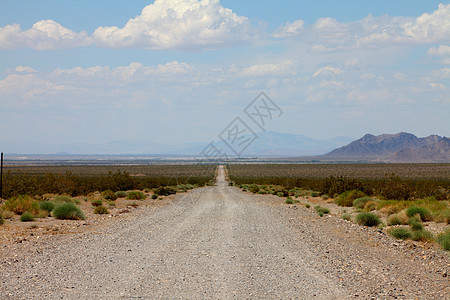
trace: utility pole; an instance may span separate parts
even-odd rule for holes
[[[0,172],[0,198],[2,198],[3,194],[2,196],[3,186],[3,179],[2,181],[3,177],[3,151],[1,154]]]

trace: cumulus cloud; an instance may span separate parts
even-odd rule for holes
[[[298,20],[293,22],[289,22],[277,29],[272,35],[273,37],[278,38],[282,38],[286,37],[293,36],[300,34],[304,26],[304,21],[302,20]]]
[[[83,31],[79,33],[74,32],[67,28],[52,20],[41,20],[33,25],[30,29],[23,31],[19,24],[7,25],[0,28],[0,49],[32,48],[38,50],[47,50],[71,48],[82,46],[86,46],[92,43],[86,32]]]
[[[287,76],[291,76],[296,74],[297,65],[298,65],[295,61],[287,60],[279,63],[273,64],[258,64],[247,67],[242,68],[242,70],[238,71],[238,74],[242,76],[280,76],[282,77]]]
[[[27,66],[19,66],[15,68],[15,71],[18,72],[29,73],[33,73],[37,72],[36,70],[31,67]]]
[[[450,46],[444,45],[440,45],[440,46],[436,48],[434,47],[429,49],[428,51],[428,55],[437,56],[442,58],[441,60],[441,64],[450,64]]]
[[[254,32],[247,18],[236,14],[231,10],[221,6],[218,0],[157,0],[152,4],[146,6],[142,11],[141,15],[129,20],[125,26],[121,28],[115,26],[109,27],[100,27],[96,29],[92,36],[98,46],[114,48],[172,49],[214,49],[248,42],[253,36]]]
[[[312,76],[312,78],[316,77],[322,74],[337,75],[343,73],[343,70],[335,67],[329,66],[325,66],[327,67],[322,68],[315,72]]]
[[[302,26],[301,30],[294,30],[291,23],[284,25],[277,29],[273,35],[275,37],[291,37],[306,43],[312,43],[311,52],[324,52],[333,51],[346,48],[365,47],[372,47],[381,45],[441,43],[441,44],[450,42],[450,4],[447,5],[439,4],[438,8],[431,13],[426,13],[416,18],[383,16],[379,17],[374,17],[370,15],[364,19],[359,21],[346,23],[341,23],[334,19],[330,18],[320,18],[311,26],[305,28],[301,20],[298,21]]]

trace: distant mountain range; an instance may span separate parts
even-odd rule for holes
[[[435,135],[431,135],[427,137],[419,138],[410,133],[402,132],[395,134],[384,134],[376,136],[368,134],[359,139],[354,141],[347,145],[336,149],[322,156],[323,158],[332,159],[347,159],[354,160],[358,159],[397,162],[450,162],[450,142],[449,138]]]
[[[191,143],[186,143],[170,145],[146,140],[136,139],[134,140],[121,140],[102,144],[76,143],[57,144],[40,142],[20,141],[0,141],[0,151],[11,154],[109,154],[113,155],[134,154],[186,155],[197,155],[208,145],[210,141]],[[262,132],[257,134],[258,138],[242,153],[242,156],[308,156],[324,154],[336,148],[351,142],[353,138],[343,136],[325,140],[315,139],[301,135],[273,132]],[[215,145],[229,154],[233,154],[226,144],[216,137]]]
[[[395,134],[384,134],[376,136],[368,134],[357,140],[346,136],[325,140],[316,139],[300,135],[275,132],[262,132],[257,134],[258,138],[241,153],[241,157],[288,157],[295,158],[304,157],[300,160],[339,161],[419,162],[450,162],[450,138],[435,135],[419,138],[410,133],[403,132]],[[25,141],[8,142],[0,141],[0,151],[10,154],[50,154],[63,155],[72,154],[87,155],[91,154],[108,155],[136,155],[145,154],[167,156],[198,156],[208,143],[186,143],[170,145],[144,140],[122,140],[103,144],[72,143],[68,144],[50,144]],[[235,154],[217,137],[214,141],[215,146],[230,155]]]

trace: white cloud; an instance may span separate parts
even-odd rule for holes
[[[443,64],[450,64],[450,46],[445,45],[441,45],[437,48],[433,47],[428,50],[428,54],[431,55],[441,57],[441,59],[440,63]]]
[[[239,75],[244,76],[278,76],[282,77],[295,75],[298,64],[294,61],[286,60],[288,61],[283,61],[279,63],[271,64],[258,64],[247,67],[244,67],[240,72],[239,70]]]
[[[247,42],[253,38],[254,31],[246,17],[240,16],[221,6],[218,0],[157,0],[152,4],[146,6],[142,11],[141,15],[129,20],[125,26],[121,28],[115,26],[109,27],[98,27],[92,35],[98,46],[116,48],[171,49],[211,49],[224,47]]]
[[[450,68],[444,68],[437,70],[433,71],[433,75],[438,78],[441,79],[446,79],[450,78]]]
[[[305,28],[301,20],[297,21],[302,25],[301,30],[293,30],[288,26],[292,24],[283,25],[274,32],[273,36],[278,37],[292,37],[303,43],[312,44],[311,51],[317,53],[334,51],[341,49],[363,47],[376,47],[382,45],[442,43],[450,43],[450,4],[447,5],[439,4],[438,8],[431,13],[426,13],[416,18],[396,17],[387,16],[375,17],[370,15],[364,19],[359,21],[346,23],[341,23],[334,19],[330,18],[320,18],[311,26]]]
[[[92,43],[87,33],[83,31],[79,33],[74,32],[64,27],[58,23],[52,20],[41,20],[33,25],[30,29],[23,31],[19,24],[7,25],[0,28],[0,49],[30,48],[38,50],[48,50],[70,48],[86,46]]]
[[[338,75],[344,72],[340,69],[335,67],[329,66],[325,66],[327,67],[322,68],[315,72],[312,76],[312,78],[316,77],[322,74],[327,74]]]
[[[288,22],[284,25],[277,29],[272,35],[273,37],[278,38],[282,38],[297,35],[301,32],[304,26],[304,21],[302,20],[298,20],[293,22]]]
[[[38,72],[36,70],[31,67],[27,66],[19,66],[15,68],[16,73],[17,72],[32,73]]]
[[[429,55],[442,56],[450,56],[450,46],[445,45],[441,45],[437,48],[433,48],[435,47],[429,49],[428,53]]]

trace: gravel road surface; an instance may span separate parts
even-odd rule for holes
[[[282,204],[279,197],[264,195],[251,195],[228,185],[224,178],[224,169],[220,167],[216,186],[197,189],[176,197],[173,203],[165,206],[140,210],[131,217],[114,221],[92,232],[54,237],[33,250],[28,256],[0,256],[0,299],[193,299],[271,299],[278,298],[289,299],[450,299],[449,270],[449,255],[437,250],[424,250],[396,240],[372,229],[362,227],[334,217],[321,217],[302,206]]]

